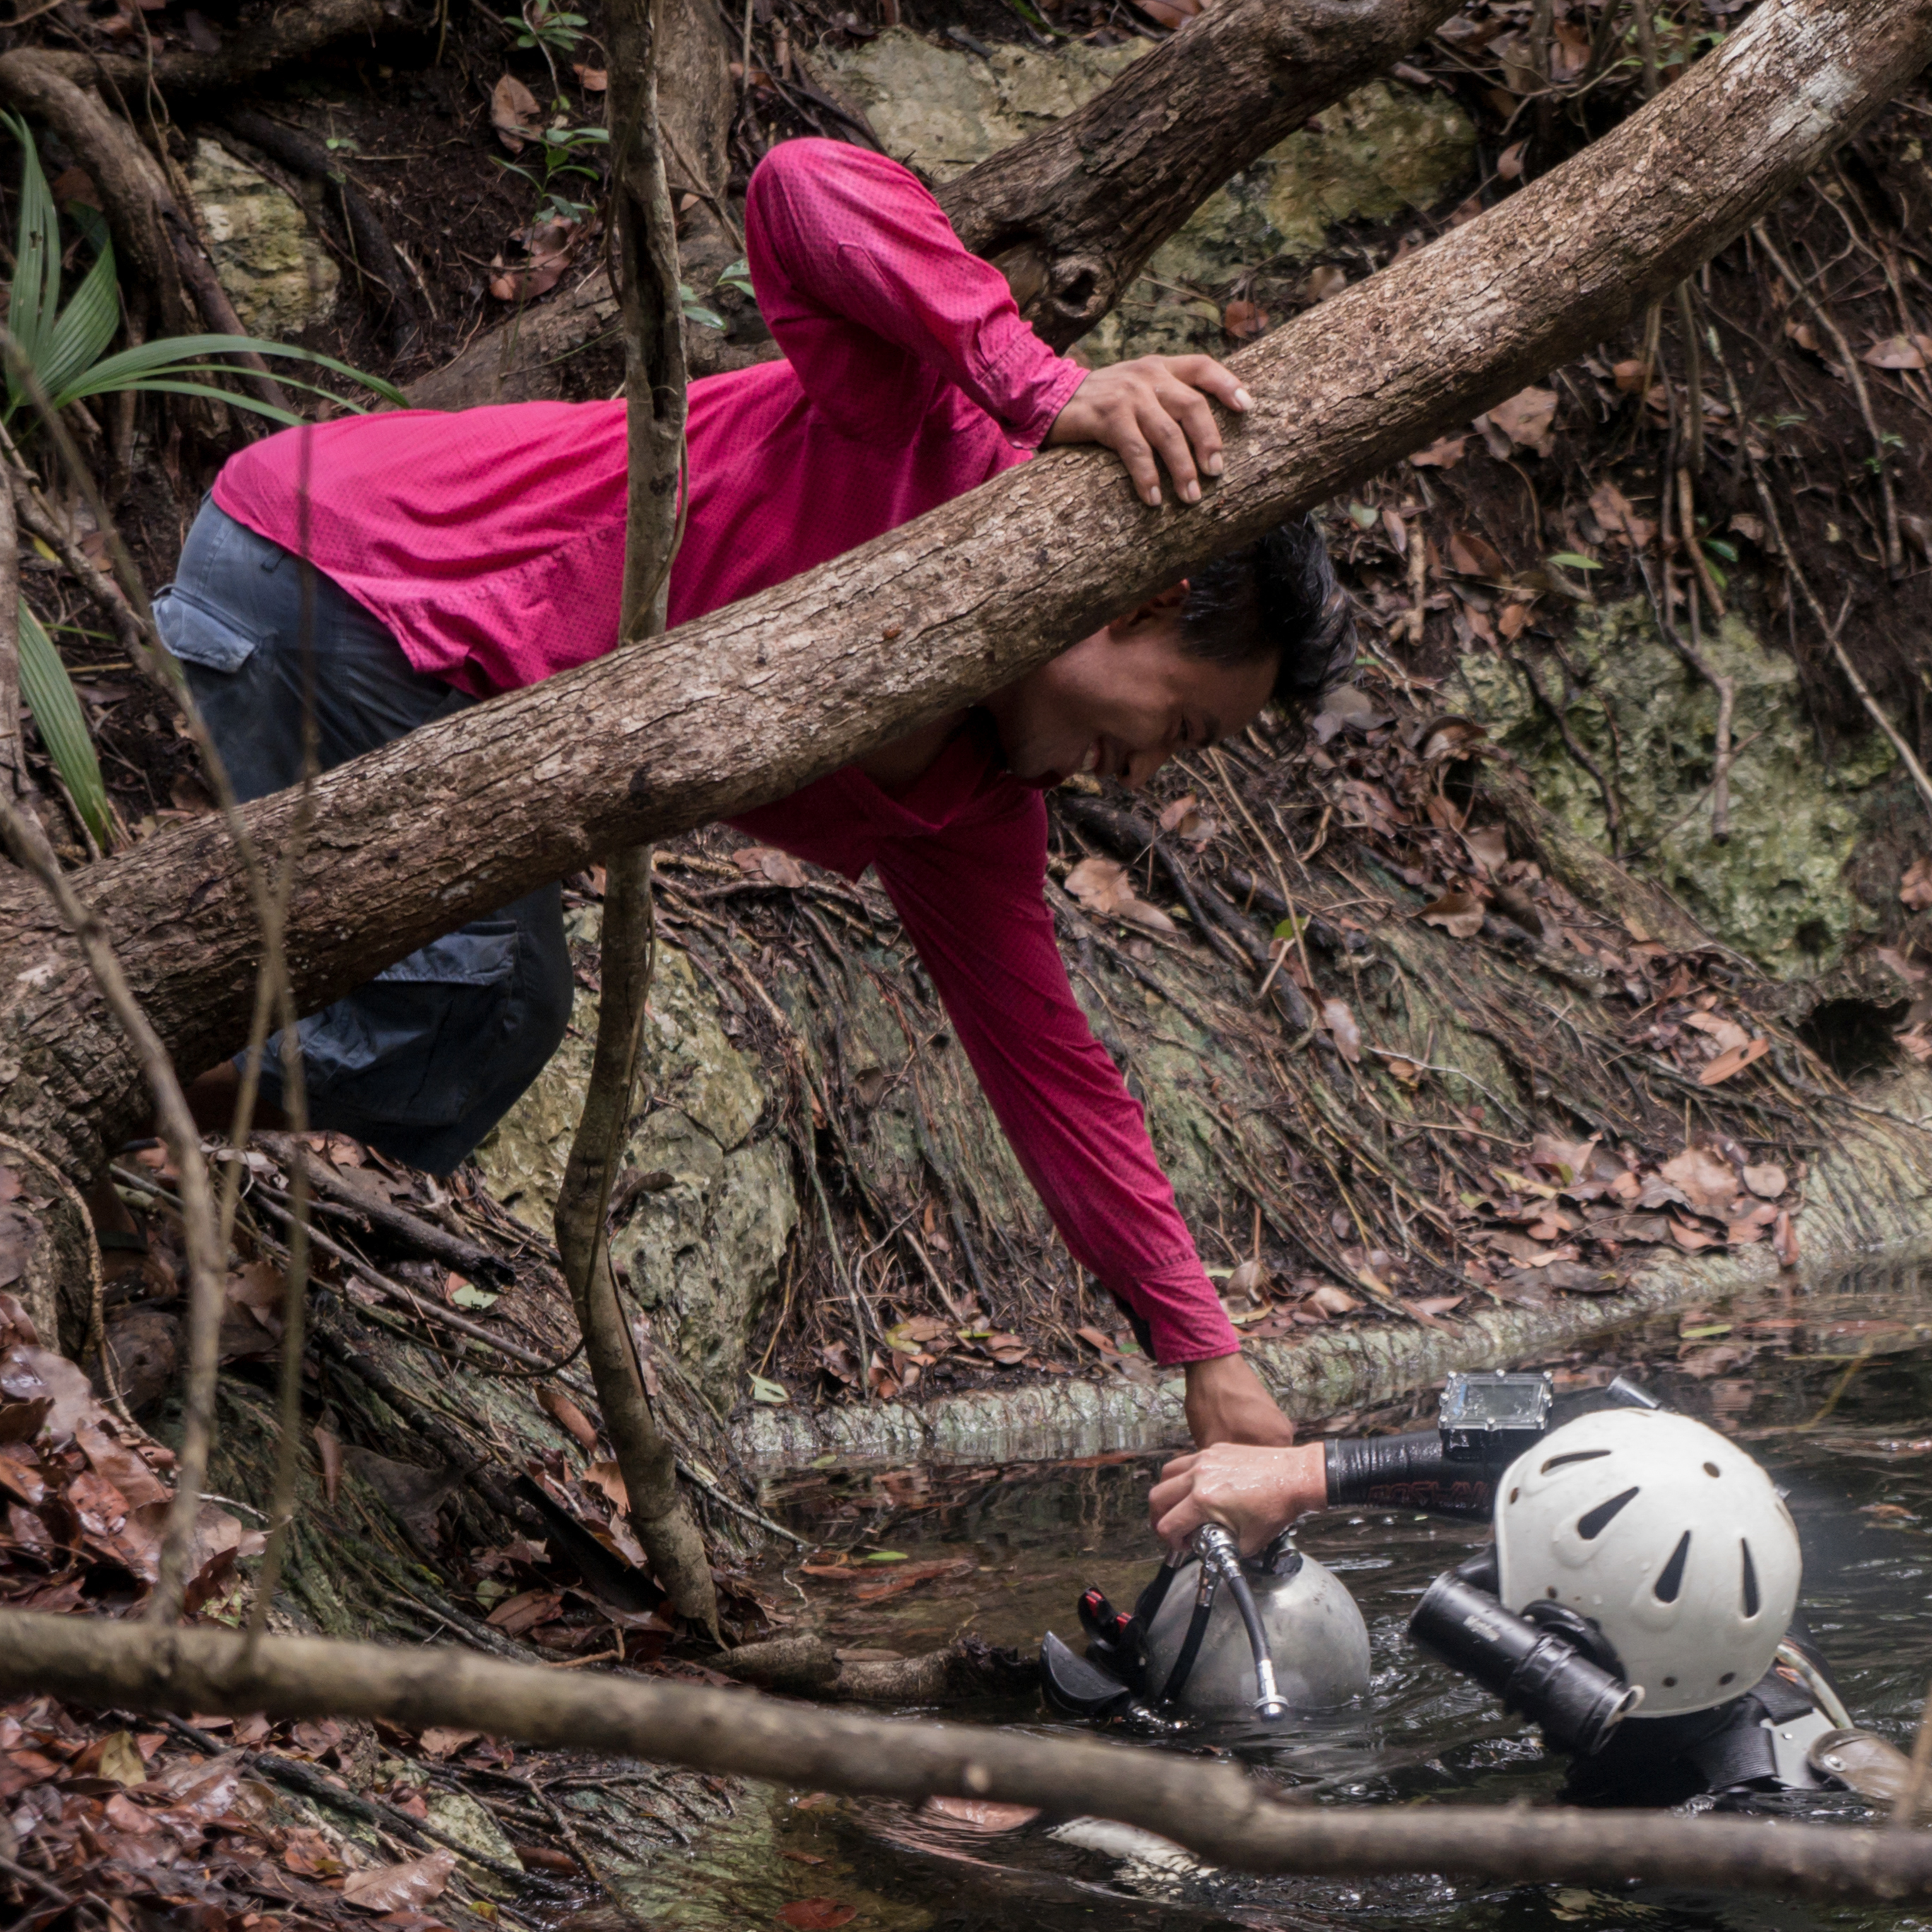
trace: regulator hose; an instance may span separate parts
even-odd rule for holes
[[[1238,1548],[1232,1534],[1222,1526],[1210,1523],[1197,1532],[1194,1540],[1205,1570],[1219,1574],[1228,1583],[1246,1630],[1252,1653],[1258,1696],[1254,1707],[1258,1715],[1273,1721],[1286,1715],[1287,1706],[1279,1694],[1271,1657],[1257,1605],[1240,1562]]]

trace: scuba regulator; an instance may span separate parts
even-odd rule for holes
[[[1291,1711],[1336,1708],[1366,1692],[1370,1671],[1367,1629],[1345,1586],[1324,1566],[1297,1549],[1287,1528],[1256,1557],[1243,1561],[1226,1530],[1208,1524],[1158,1570],[1130,1612],[1119,1612],[1096,1588],[1082,1594],[1078,1614],[1088,1642],[1084,1659],[1050,1632],[1041,1646],[1042,1677],[1048,1702],[1070,1715],[1103,1718],[1138,1708],[1222,1718],[1252,1714],[1276,1720]],[[1406,1508],[1487,1521],[1503,1471],[1548,1430],[1554,1389],[1546,1373],[1453,1374],[1443,1391],[1436,1430],[1384,1438],[1331,1438],[1324,1447],[1327,1500],[1330,1506]],[[1552,1653],[1519,1687],[1562,1674]],[[1181,1571],[1196,1568],[1191,1593],[1172,1591]]]

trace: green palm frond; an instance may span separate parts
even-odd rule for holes
[[[105,784],[77,694],[52,640],[23,598],[19,604],[19,679],[22,698],[32,713],[40,740],[97,846],[104,853],[112,844],[112,824]]]
[[[62,282],[57,214],[34,145],[24,124],[13,115],[0,116],[19,143],[22,155],[20,214],[16,246],[16,268],[10,289],[8,324],[26,357],[38,367],[46,343],[52,332]],[[15,378],[9,373],[10,398],[19,401]]]

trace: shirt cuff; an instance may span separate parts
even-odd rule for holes
[[[1147,1323],[1154,1362],[1165,1366],[1226,1357],[1240,1352],[1240,1340],[1198,1258],[1138,1277],[1124,1297]]]
[[[1035,451],[1042,444],[1055,419],[1089,373],[1085,368],[1051,351],[1023,321],[1017,325],[1010,340],[986,365],[986,388],[1000,399],[997,413],[1009,430],[1009,440],[1016,446]]]

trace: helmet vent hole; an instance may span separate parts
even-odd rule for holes
[[[1546,1476],[1563,1467],[1600,1459],[1611,1454],[1610,1450],[1600,1448],[1579,1451],[1557,1456],[1547,1460],[1542,1464],[1540,1473]]]
[[[1634,1486],[1596,1506],[1579,1518],[1576,1526],[1579,1535],[1585,1540],[1592,1540],[1599,1536],[1619,1512],[1639,1494],[1639,1487]]]
[[[1744,1616],[1748,1621],[1758,1616],[1760,1606],[1760,1596],[1755,1568],[1748,1543],[1741,1540],[1740,1546],[1742,1562],[1742,1598]]]
[[[1676,1600],[1680,1591],[1691,1540],[1691,1532],[1684,1532],[1654,1586],[1654,1594],[1658,1600],[1668,1604]]]
[[[1733,1672],[1726,1672],[1721,1676],[1718,1681],[1720,1687],[1726,1686],[1734,1682],[1736,1673]]]
[[[1702,1464],[1703,1471],[1707,1475],[1713,1478],[1719,1478],[1722,1473],[1718,1466],[1713,1463],[1707,1461]]]

